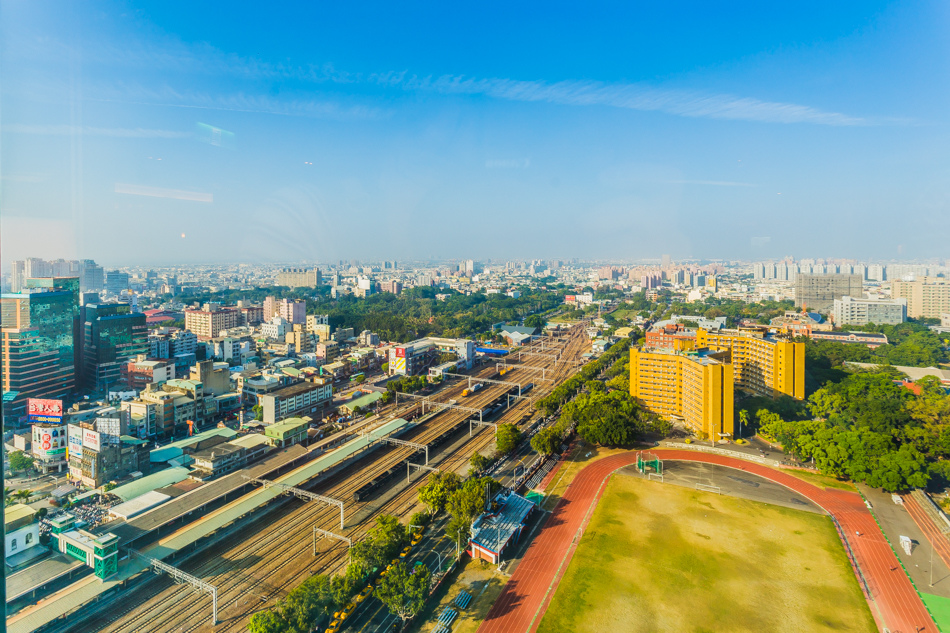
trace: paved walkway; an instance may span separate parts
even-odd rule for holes
[[[581,470],[568,488],[479,628],[479,633],[530,633],[535,631],[566,569],[610,475],[619,468],[635,463],[636,452],[632,451],[595,462]],[[823,508],[837,519],[867,581],[871,597],[871,609],[878,623],[891,631],[937,633],[937,628],[859,495],[852,492],[820,488],[780,471],[740,459],[692,451],[653,448],[665,460],[685,460],[711,463],[751,472],[781,484],[803,495]]]

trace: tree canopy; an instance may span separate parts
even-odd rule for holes
[[[514,450],[521,438],[521,432],[515,424],[502,424],[497,427],[496,436],[496,448],[498,453],[502,455],[506,455],[510,453]]]
[[[405,563],[399,560],[382,579],[376,591],[376,597],[387,606],[390,612],[404,621],[410,619],[420,612],[426,600],[431,579],[431,574],[428,568],[422,565],[411,568]]]
[[[840,383],[830,383],[809,396],[807,406],[814,419],[787,420],[777,413],[763,408],[757,412],[760,434],[780,443],[786,452],[804,461],[812,461],[822,473],[861,482],[890,491],[926,486],[932,477],[945,484],[950,473],[943,462],[950,454],[950,400],[936,379],[924,379],[919,382],[920,395],[894,382],[889,375],[880,373],[859,373],[846,376]]]

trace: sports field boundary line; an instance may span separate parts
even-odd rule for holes
[[[898,562],[901,568],[917,594],[924,607],[930,615],[938,631],[942,631],[929,607],[924,600],[920,590],[917,586],[887,535],[877,518],[873,510],[871,505],[858,487],[858,492],[867,505],[868,511],[874,520],[884,538]],[[926,531],[923,536],[927,538]]]
[[[581,534],[601,496],[609,476],[621,468],[635,463],[636,450],[597,460],[581,468],[558,501],[551,516],[563,514],[564,523],[573,524],[570,531],[546,523],[526,552],[525,559],[532,558],[531,570],[520,566],[489,611],[479,627],[481,633],[532,633],[538,629],[558,583],[565,573],[565,563],[571,560]],[[939,630],[915,585],[885,572],[896,556],[888,541],[872,540],[858,542],[854,554],[863,567],[867,566],[868,580],[878,586],[879,596],[866,602],[877,625],[892,630],[909,630],[922,625],[928,630]],[[700,461],[762,476],[777,484],[803,495],[824,511],[840,520],[843,531],[858,529],[868,532],[881,529],[856,492],[825,488],[797,478],[776,468],[735,457],[706,452],[661,448],[656,450],[662,458],[674,461]],[[549,558],[544,562],[545,552],[564,551],[559,563]],[[590,504],[585,510],[579,507],[571,514],[570,503],[584,500]],[[547,584],[542,581],[544,577],[552,578]],[[584,472],[593,469],[586,478]]]
[[[545,613],[552,597],[552,591],[556,591],[563,576],[565,563],[569,563],[577,549],[594,511],[598,505],[605,487],[613,472],[609,472],[602,480],[597,492],[594,496],[574,537],[571,545],[567,548],[557,569],[527,629],[528,633],[533,633],[541,623],[538,619],[539,614]]]

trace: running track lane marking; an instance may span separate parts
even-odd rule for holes
[[[549,597],[556,582],[560,580],[565,562],[572,557],[577,547],[592,514],[597,502],[601,495],[604,487],[611,475],[607,475],[603,480],[599,489],[585,516],[584,522],[578,529],[572,542],[572,546],[567,549],[557,570],[548,587],[543,598],[529,624],[529,630],[534,628],[534,624],[538,616],[542,610],[546,610],[546,606],[549,602]]]
[[[863,536],[853,540],[853,552],[873,588],[874,603],[886,625],[892,630],[914,630],[932,633],[938,629],[906,576],[898,576],[891,573],[891,568],[899,563],[859,495],[850,492],[822,489],[780,471],[751,462],[725,456],[672,449],[653,449],[669,460],[711,463],[757,474],[802,494],[837,518],[844,533],[861,532]],[[577,527],[583,523],[583,509],[578,507],[591,500],[599,480],[621,467],[635,463],[636,450],[600,460],[582,468],[551,514],[558,522],[546,525],[529,547],[519,566],[480,626],[479,633],[531,633],[541,622],[531,619],[539,603],[546,595],[543,584],[546,579],[555,578],[553,590],[557,588],[557,554],[571,548]]]

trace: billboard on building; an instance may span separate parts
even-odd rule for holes
[[[74,424],[69,424],[67,427],[68,453],[72,456],[81,457],[83,441],[83,428]]]
[[[83,429],[82,443],[83,447],[98,452],[101,450],[101,436],[99,432],[87,429]]]
[[[121,427],[121,418],[96,418],[96,429],[101,435],[101,440],[103,444],[112,445],[117,445],[120,443]]]
[[[45,460],[61,455],[65,455],[67,446],[66,431],[64,425],[38,424],[32,425],[32,444],[31,449],[33,454],[40,459]]]
[[[63,413],[63,405],[62,400],[40,399],[29,398],[27,405],[27,411],[30,421],[35,422],[57,423],[61,421]]]

